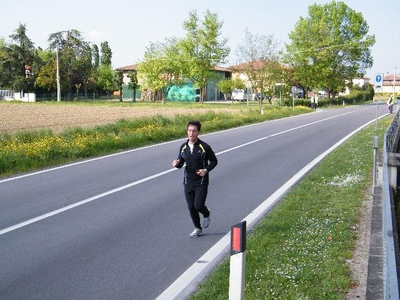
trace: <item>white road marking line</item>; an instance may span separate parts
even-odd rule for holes
[[[174,168],[142,179],[123,186],[119,187],[97,195],[75,203],[61,208],[53,211],[31,219],[1,230],[0,231],[0,235],[2,235],[9,232],[31,224],[50,217],[71,209],[93,201],[97,200],[101,198],[115,193],[145,182],[164,175],[173,171],[178,170]]]

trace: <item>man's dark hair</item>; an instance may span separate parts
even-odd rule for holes
[[[189,121],[187,125],[187,129],[190,126],[196,126],[198,131],[200,132],[201,130],[201,122],[196,120],[192,120],[194,121]]]

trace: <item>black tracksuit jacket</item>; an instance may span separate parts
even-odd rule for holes
[[[180,160],[180,164],[176,168],[181,168],[186,163],[184,174],[184,184],[193,186],[198,185],[209,185],[209,172],[214,169],[218,162],[217,158],[215,154],[210,145],[199,139],[193,146],[193,152],[192,154],[189,145],[189,140],[182,144],[180,148],[178,158]],[[195,172],[200,169],[208,169],[206,174],[203,178]]]

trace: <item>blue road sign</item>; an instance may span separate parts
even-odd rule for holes
[[[375,75],[375,88],[378,89],[382,88],[384,75],[383,73],[378,73],[376,74]]]

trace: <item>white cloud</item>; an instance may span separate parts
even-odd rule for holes
[[[106,32],[103,32],[94,30],[85,35],[85,37],[88,41],[97,42],[103,41],[110,36],[110,34]]]

